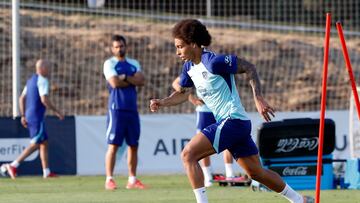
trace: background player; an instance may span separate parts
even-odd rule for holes
[[[56,174],[50,172],[48,161],[48,138],[44,123],[45,113],[46,109],[51,109],[60,120],[64,120],[64,116],[58,111],[49,99],[49,82],[47,78],[49,74],[49,67],[50,65],[48,61],[40,59],[36,63],[36,73],[29,78],[20,97],[19,101],[22,125],[29,130],[30,137],[31,139],[30,144],[21,154],[18,158],[9,164],[4,164],[2,167],[6,169],[7,173],[14,180],[17,174],[17,169],[22,161],[32,154],[35,150],[39,149],[42,168],[43,168],[43,178],[56,177]]]
[[[136,178],[138,148],[140,133],[140,126],[139,115],[137,109],[137,97],[136,86],[143,86],[145,82],[144,76],[141,71],[140,64],[135,60],[126,57],[126,41],[124,37],[119,35],[114,35],[112,38],[112,45],[111,49],[113,56],[105,61],[104,66],[104,75],[106,79],[109,92],[108,111],[107,129],[106,133],[108,148],[105,159],[106,175],[105,188],[109,190],[113,190],[117,188],[113,175],[118,147],[123,145],[124,139],[129,147],[128,150],[128,170],[129,175],[128,182],[126,186],[127,189],[144,189],[145,187],[140,180]]]

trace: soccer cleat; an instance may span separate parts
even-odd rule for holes
[[[56,174],[52,172],[50,172],[47,176],[43,177],[44,179],[49,178],[56,178],[60,177]]]
[[[214,184],[210,181],[204,181],[204,186],[206,187],[210,187]]]
[[[2,164],[0,168],[0,172],[1,176],[6,176],[6,172],[7,170],[5,164]]]
[[[109,179],[111,180],[105,182],[105,189],[108,190],[113,190],[117,189],[117,186],[114,180],[113,179]]]
[[[237,176],[235,177],[226,177],[226,181],[237,182],[243,182],[248,180],[244,177],[242,176]]]
[[[227,178],[225,176],[220,174],[215,174],[217,175],[213,175],[213,180],[214,182],[221,181],[225,180]]]
[[[5,167],[9,175],[12,179],[15,179],[17,174],[17,169],[9,164],[6,164]]]
[[[314,203],[315,201],[315,199],[313,197],[309,196],[303,196],[304,203]]]
[[[147,189],[147,186],[143,184],[140,180],[136,180],[136,182],[132,184],[128,182],[126,186],[126,189]]]

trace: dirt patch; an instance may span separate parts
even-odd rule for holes
[[[107,97],[106,83],[102,70],[102,63],[110,56],[109,49],[109,40],[112,34],[119,33],[125,35],[128,41],[129,56],[139,60],[147,80],[146,86],[138,89],[138,105],[141,113],[149,113],[148,104],[149,99],[167,96],[171,91],[171,82],[181,71],[182,63],[176,56],[171,33],[172,23],[166,23],[152,22],[145,19],[134,19],[115,17],[76,15],[68,15],[51,12],[42,12],[27,10],[21,10],[21,65],[22,71],[21,84],[24,85],[27,77],[32,73],[35,61],[38,57],[48,58],[53,64],[51,79],[53,86],[52,97],[56,104],[68,115],[101,115],[106,113]],[[288,33],[281,33],[209,27],[210,32],[213,37],[213,44],[210,49],[219,53],[230,53],[235,54],[256,64],[266,98],[280,111],[316,111],[320,109],[323,45],[323,36]],[[331,43],[328,83],[328,108],[333,110],[348,109],[350,93],[350,88],[339,42],[334,34]],[[11,52],[7,49],[1,49],[0,71],[2,76],[1,90],[0,95],[4,98],[11,98]],[[11,47],[11,31],[10,10],[0,10],[1,17],[0,26],[0,42],[3,47]],[[255,111],[251,90],[244,76],[237,76],[239,92],[243,103],[248,111]],[[359,75],[360,49],[360,39],[348,39],[348,47],[357,79]],[[193,112],[194,108],[188,103],[179,106],[163,109],[161,113],[186,113]],[[11,99],[3,101],[0,105],[0,111],[3,116],[11,114]]]

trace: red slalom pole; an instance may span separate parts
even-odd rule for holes
[[[345,61],[347,70],[350,78],[350,82],[351,84],[354,97],[358,115],[359,121],[360,119],[360,105],[359,98],[356,86],[352,68],[346,45],[346,43],[344,37],[342,26],[340,22],[337,22],[336,25],[338,33],[342,47],[343,54]]]
[[[328,66],[329,46],[330,36],[331,18],[331,14],[327,12],[326,17],[326,28],[324,44],[324,48],[323,69],[322,91],[321,108],[320,122],[319,131],[318,152],[317,166],[316,187],[316,192],[315,201],[316,203],[320,203],[320,188],[321,184],[322,166],[323,143],[324,137],[325,112],[326,108],[326,98],[327,78]]]

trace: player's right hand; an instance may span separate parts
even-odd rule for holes
[[[26,129],[27,127],[27,121],[25,117],[23,115],[21,118],[21,123]]]
[[[160,99],[151,99],[150,102],[150,110],[153,112],[159,111],[157,110],[159,109],[161,105],[160,103]]]

